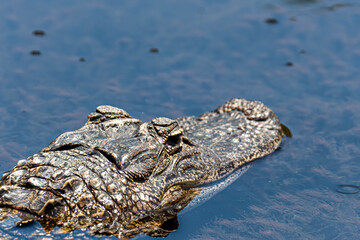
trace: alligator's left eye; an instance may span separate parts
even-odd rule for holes
[[[183,135],[179,134],[175,134],[177,135],[169,136],[167,139],[166,143],[169,145],[174,146],[180,143],[181,139],[181,136]]]

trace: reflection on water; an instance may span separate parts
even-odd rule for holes
[[[333,0],[325,1],[297,0],[259,1],[171,1],[149,2],[137,1],[59,1],[50,3],[44,0],[33,2],[4,0],[0,7],[0,52],[0,166],[3,171],[10,170],[18,161],[36,153],[57,135],[81,127],[86,115],[98,105],[107,104],[131,110],[131,114],[145,122],[160,116],[173,118],[198,114],[214,108],[221,102],[237,97],[259,100],[271,107],[294,133],[293,139],[285,142],[279,151],[265,160],[256,163],[234,183],[199,207],[179,216],[179,228],[166,239],[222,239],[233,236],[245,239],[360,239],[358,194],[340,194],[336,185],[354,183],[355,187],[340,187],[340,191],[356,192],[356,183],[360,181],[359,150],[360,88],[359,80],[360,41],[357,23],[360,22],[359,3],[353,0],[344,2]],[[32,232],[42,228],[36,223],[22,228],[5,228],[11,239],[24,233],[30,238]],[[93,239],[89,232],[78,230],[67,235],[79,239]],[[55,228],[50,235],[39,230],[39,234],[57,239],[64,239],[60,229]],[[33,33],[38,30],[45,31],[43,37]],[[31,51],[39,51],[40,55],[32,55]]]

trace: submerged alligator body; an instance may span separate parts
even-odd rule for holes
[[[262,103],[240,99],[232,99],[212,112],[208,112],[196,117],[184,117],[173,120],[166,118],[156,118],[149,122],[145,123],[133,118],[124,110],[109,106],[101,106],[89,115],[87,124],[77,130],[61,134],[47,147],[28,159],[19,161],[15,168],[4,174],[0,182],[0,220],[4,220],[14,215],[21,218],[20,225],[37,220],[47,232],[57,226],[66,233],[81,228],[89,229],[94,234],[114,235],[119,238],[130,238],[142,233],[157,237],[164,237],[177,227],[176,215],[195,197],[200,194],[203,186],[225,177],[254,159],[262,157],[277,149],[285,132],[276,115]]]

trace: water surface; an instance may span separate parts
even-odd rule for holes
[[[227,100],[236,97],[262,101],[271,108],[292,131],[294,137],[285,141],[280,151],[254,163],[250,169],[231,185],[202,205],[179,216],[180,228],[166,239],[360,239],[360,194],[345,194],[337,191],[340,184],[360,186],[360,123],[360,31],[358,25],[360,21],[360,9],[357,1],[294,0],[212,1],[193,0],[173,1],[91,1],[46,1],[4,0],[0,7],[0,172],[11,169],[17,161],[34,154],[47,145],[60,133],[78,128],[86,121],[86,116],[102,103],[124,108],[134,117],[147,121],[155,117],[163,116],[174,118],[185,115],[196,115],[215,108]],[[53,233],[56,240],[66,237],[99,239],[81,231],[65,235]],[[17,229],[12,234],[16,237],[16,231],[33,231],[31,226]],[[34,30],[43,30],[45,35],[33,34]]]

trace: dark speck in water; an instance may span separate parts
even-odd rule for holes
[[[279,21],[275,18],[267,18],[265,21],[266,23],[271,24],[277,24],[278,22]]]
[[[159,53],[159,49],[157,48],[150,48],[149,52],[154,53]]]
[[[80,62],[85,62],[87,60],[85,58],[81,57],[79,59]]]
[[[45,35],[45,31],[41,30],[34,30],[32,33],[33,35],[38,36],[44,36]]]
[[[301,50],[300,51],[301,54],[305,54],[307,52],[303,49]]]
[[[285,65],[290,67],[291,66],[295,65],[293,63],[289,61],[288,63],[287,61]]]
[[[29,53],[34,56],[38,56],[42,54],[41,53],[39,50],[33,50]]]

